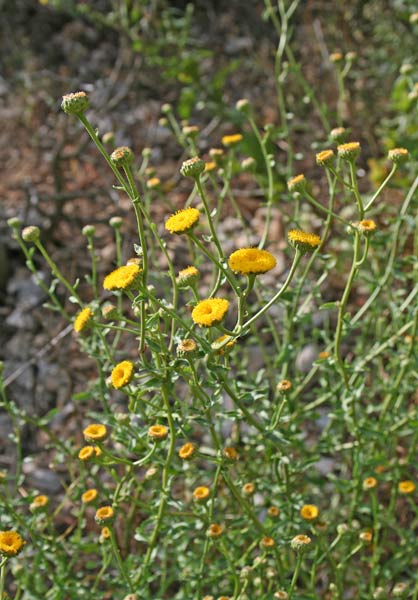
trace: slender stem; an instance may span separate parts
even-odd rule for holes
[[[130,592],[134,592],[134,588],[126,571],[126,569],[117,544],[113,528],[110,528],[110,537],[112,549],[115,558],[122,577],[125,581],[128,588]]]
[[[291,600],[299,575],[302,563],[303,557],[302,553],[299,553],[297,557],[297,561],[288,593],[288,599]]]
[[[40,241],[34,243],[45,259],[53,274],[67,289],[73,297],[77,300],[80,305],[82,305],[81,299],[74,288],[66,279],[59,270],[55,263],[50,257],[48,253]]]
[[[365,206],[364,208],[364,212],[367,212],[371,207],[382,191],[386,186],[392,178],[396,172],[397,168],[397,164],[394,164],[389,174],[388,175],[379,187],[372,197]]]

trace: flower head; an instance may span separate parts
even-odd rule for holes
[[[316,505],[312,505],[306,504],[308,505],[305,505],[301,508],[300,513],[301,517],[306,520],[311,520],[316,519],[319,513],[318,507]]]
[[[134,366],[132,362],[126,360],[117,364],[112,371],[111,376],[112,385],[115,389],[119,389],[129,384],[133,376],[133,372]]]
[[[376,229],[376,222],[370,219],[366,219],[354,224],[354,226],[356,226],[360,232],[365,233],[365,234],[374,232]]]
[[[128,264],[130,265],[125,265],[118,268],[105,277],[103,284],[103,288],[110,291],[117,290],[129,290],[137,287],[139,280],[139,275],[142,269],[136,264]]]
[[[243,274],[262,274],[272,269],[276,266],[276,259],[270,252],[256,248],[244,248],[236,251],[231,254],[228,260],[228,264],[232,271]]]
[[[187,267],[187,268],[180,270],[176,279],[177,283],[178,283],[179,287],[187,287],[196,282],[199,276],[199,272],[197,268],[192,266]]]
[[[225,334],[214,340],[215,341],[211,344],[211,348],[216,351],[220,354],[223,355],[225,351],[225,349],[229,349],[233,347],[236,343],[236,339],[226,334]],[[219,349],[219,345],[228,339],[229,341]]]
[[[181,174],[186,177],[191,177],[195,179],[199,177],[201,173],[205,170],[205,162],[198,157],[194,157],[185,161],[184,161],[180,169]]]
[[[274,506],[270,506],[267,511],[268,516],[269,516],[273,518],[277,518],[280,514],[280,510],[278,507]]]
[[[398,487],[398,489],[399,493],[404,494],[410,494],[414,492],[416,488],[416,486],[414,482],[410,480],[406,480],[399,482]]]
[[[377,486],[377,482],[376,478],[372,477],[369,477],[364,480],[363,481],[363,485],[362,483],[363,490],[369,490],[374,488]]]
[[[204,486],[198,486],[193,492],[193,497],[195,501],[200,502],[204,502],[208,500],[210,493],[210,491],[208,487]]]
[[[114,150],[111,155],[110,158],[113,164],[118,168],[123,167],[127,167],[132,163],[134,159],[134,155],[131,149],[126,146],[122,146],[124,147],[119,147]]]
[[[350,142],[348,143],[342,144],[337,147],[338,154],[343,160],[354,161],[360,153],[361,147],[359,142]]]
[[[227,147],[235,146],[236,145],[242,141],[243,137],[241,134],[234,134],[230,135],[226,135],[222,137],[222,144]]]
[[[105,541],[109,539],[111,536],[111,532],[109,528],[105,526],[101,530],[101,541]]]
[[[289,391],[292,387],[292,382],[286,379],[282,379],[277,385],[277,390],[281,392],[285,392]]]
[[[185,233],[191,230],[198,222],[200,213],[198,209],[191,207],[190,207],[177,211],[176,213],[169,217],[165,224],[165,228],[171,233],[175,233],[180,234]]]
[[[330,357],[330,353],[327,351],[322,351],[318,354],[318,358],[321,360],[324,360],[329,358]]]
[[[302,192],[306,189],[307,183],[306,179],[304,174],[300,174],[288,180],[287,185],[289,191],[292,192]]]
[[[151,177],[146,183],[147,189],[155,189],[159,187],[161,183],[161,180],[157,177]]]
[[[316,162],[319,166],[323,166],[326,167],[332,165],[334,158],[334,154],[333,150],[329,149],[326,149],[316,154]]]
[[[255,487],[254,483],[250,482],[246,483],[242,486],[242,493],[247,496],[249,496],[253,495],[255,491]]]
[[[110,506],[105,506],[100,508],[96,511],[95,518],[96,522],[100,525],[105,525],[103,524],[111,523],[114,519],[115,516],[113,508]]]
[[[311,233],[307,233],[301,230],[292,230],[288,232],[288,240],[295,248],[303,253],[311,252],[321,245],[321,239],[318,235]]]
[[[347,134],[347,130],[343,127],[338,127],[331,130],[330,135],[331,140],[336,141],[334,142],[342,143],[345,139]]]
[[[359,534],[359,538],[362,542],[366,543],[370,543],[372,541],[373,537],[373,532],[369,530],[365,530],[367,531],[364,531]]]
[[[84,446],[79,452],[78,454],[78,458],[84,462],[88,461],[89,460],[94,457],[99,457],[102,453],[100,449],[96,446],[95,446],[87,445],[89,446]]]
[[[61,107],[64,112],[68,114],[74,114],[78,115],[84,113],[88,109],[89,105],[89,99],[86,93],[82,91],[78,91],[80,92],[71,93],[64,95],[62,99]]]
[[[201,326],[209,327],[222,321],[229,307],[229,300],[218,298],[211,298],[199,302],[192,311],[192,318],[195,323]]]
[[[95,442],[102,441],[106,438],[108,434],[106,426],[102,424],[91,424],[83,430],[84,439],[88,442]]]
[[[197,344],[192,338],[188,338],[180,341],[177,347],[177,355],[181,357],[191,358],[196,354],[197,348]]]
[[[73,326],[75,332],[79,333],[85,329],[91,322],[93,318],[94,314],[92,310],[88,306],[78,313],[75,319]]]
[[[225,446],[223,450],[223,455],[228,461],[232,462],[236,462],[239,458],[238,452],[237,452],[235,448],[229,446]]]
[[[194,455],[197,449],[195,445],[189,442],[185,444],[179,449],[178,456],[183,460],[187,460],[191,459]]]
[[[217,166],[216,162],[212,161],[205,163],[205,172],[211,172],[215,170]]]
[[[296,536],[291,540],[291,546],[295,551],[299,551],[299,552],[305,549],[311,542],[311,538],[309,536],[302,534],[300,534]]]
[[[92,488],[87,490],[83,493],[81,497],[82,503],[87,504],[92,502],[97,498],[98,494],[98,493],[97,489]]]
[[[168,434],[168,429],[166,426],[160,425],[154,425],[148,428],[148,435],[152,440],[157,441],[163,440],[167,438]]]
[[[410,157],[409,152],[407,149],[403,148],[395,148],[388,151],[388,159],[392,161],[395,164],[400,164],[407,161]]]
[[[209,527],[206,532],[206,535],[211,538],[214,539],[214,538],[218,538],[223,534],[224,530],[223,526],[219,524],[214,523],[209,526]]]
[[[36,243],[39,241],[40,237],[40,231],[39,227],[35,226],[28,226],[23,229],[21,234],[24,241],[30,243]]]
[[[35,511],[43,508],[46,507],[49,502],[49,497],[46,495],[37,495],[33,500],[30,505],[30,510]]]
[[[7,557],[16,556],[22,549],[25,543],[25,542],[22,538],[18,532],[11,530],[7,531],[0,531],[0,554]]]
[[[261,540],[260,542],[260,546],[265,549],[272,548],[275,544],[275,542],[273,538],[268,536],[264,536]]]

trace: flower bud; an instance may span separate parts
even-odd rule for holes
[[[337,147],[339,157],[344,160],[346,160],[350,162],[354,162],[360,153],[361,147],[359,142],[350,142],[348,143],[342,144]]]
[[[339,127],[332,129],[330,132],[330,139],[335,142],[340,143],[340,144],[344,142],[346,138],[348,132],[347,131],[344,127]]]
[[[256,160],[252,157],[248,157],[244,159],[243,159],[241,163],[241,168],[246,172],[254,170],[256,165]]]
[[[192,339],[188,338],[180,341],[178,345],[176,350],[179,357],[190,358],[196,356],[197,350],[197,346],[196,342]]]
[[[114,150],[111,155],[110,158],[112,162],[115,166],[119,168],[128,166],[132,163],[134,159],[134,155],[131,149],[126,146],[122,146],[124,147],[119,147]]]
[[[197,179],[200,175],[205,169],[205,162],[198,157],[194,157],[190,159],[185,161],[184,161],[180,169],[180,173],[185,177],[191,177]]]
[[[116,229],[120,229],[121,226],[123,222],[123,220],[122,218],[118,216],[114,216],[109,220],[109,224],[112,228]]]
[[[22,237],[25,242],[35,243],[39,241],[40,235],[40,229],[36,226],[27,226],[29,227],[25,227],[22,231]]]
[[[300,174],[288,180],[287,185],[289,191],[293,193],[301,193],[306,189],[307,183],[306,179],[304,174]]]
[[[161,108],[161,112],[164,114],[167,114],[172,113],[173,110],[171,105],[168,103],[164,103]]]
[[[7,220],[7,222],[8,226],[13,229],[18,229],[21,227],[22,223],[21,219],[20,219],[17,217],[12,217]]]
[[[332,150],[328,149],[320,152],[316,154],[316,163],[320,166],[327,167],[332,165],[334,160],[334,153]]]
[[[306,535],[301,534],[296,536],[291,540],[291,548],[297,552],[301,552],[304,551],[311,542],[311,538],[310,537]]]
[[[403,148],[395,148],[388,151],[388,159],[392,161],[395,164],[400,164],[408,161],[410,157],[409,152],[407,149]]]
[[[248,114],[250,110],[251,105],[248,99],[241,99],[236,102],[236,109],[244,114]]]
[[[79,115],[84,113],[88,109],[89,105],[89,99],[86,93],[82,91],[79,92],[71,93],[63,96],[62,100],[61,107],[65,113]]]
[[[103,134],[102,138],[102,142],[105,144],[113,144],[115,140],[115,136],[114,132],[110,131]]]
[[[92,237],[95,235],[96,229],[94,225],[85,225],[82,230],[82,234],[87,237]]]

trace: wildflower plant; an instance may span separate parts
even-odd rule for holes
[[[112,173],[116,190],[129,198],[138,231],[134,239],[125,240],[132,253],[122,256],[123,221],[116,214],[110,222],[117,250],[114,269],[97,271],[93,228],[85,232],[92,262],[90,296],[84,298],[78,282],[69,282],[43,245],[42,231],[12,219],[9,224],[31,270],[36,273],[35,255],[49,265],[56,284],[47,289],[52,304],[72,325],[79,347],[96,362],[96,378],[88,382],[86,394],[94,400],[94,409],[85,411],[79,433],[60,441],[41,421],[55,453],[54,465],[67,465],[71,479],[58,506],[33,490],[30,503],[19,497],[20,473],[10,475],[1,497],[6,517],[0,537],[0,598],[8,582],[16,597],[122,598],[230,598],[234,600],[286,598],[369,598],[408,578],[418,595],[413,532],[417,524],[416,487],[416,343],[418,332],[415,207],[418,178],[415,173],[397,214],[384,204],[383,194],[399,169],[408,169],[409,152],[399,147],[388,154],[392,170],[374,193],[361,192],[357,165],[364,147],[329,126],[323,150],[311,156],[312,170],[324,177],[328,187],[319,198],[307,174],[287,173],[288,191],[277,197],[277,173],[268,152],[271,129],[260,132],[250,101],[241,101],[236,108],[242,118],[242,131],[223,136],[210,154],[211,169],[197,154],[199,130],[182,129],[170,107],[163,110],[189,157],[178,167],[190,194],[185,204],[169,210],[163,223],[154,218],[144,166],[130,148],[123,146],[109,154],[88,115],[90,103],[84,91],[65,95],[62,106],[69,118],[78,119]],[[256,242],[227,249],[219,224],[226,204],[239,216],[244,233],[254,239],[255,231],[244,219],[230,183],[240,170],[245,132],[253,133],[262,157],[263,173],[253,174],[265,202],[265,222]],[[282,201],[286,233],[280,244],[271,236],[274,202]],[[1,381],[2,404],[16,426],[30,418],[9,401]],[[332,56],[343,86],[348,57]],[[301,369],[300,356],[308,344],[315,349],[315,357]],[[59,534],[53,520],[65,510],[70,524]],[[35,564],[34,570],[18,569],[15,560],[20,551],[19,561]],[[175,246],[182,249],[183,264],[173,259]],[[280,16],[286,22],[293,16],[290,8]],[[278,19],[269,2],[265,2],[272,19]],[[294,161],[288,153],[287,171]],[[17,454],[22,443],[16,434]]]

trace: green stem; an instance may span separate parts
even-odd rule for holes
[[[300,553],[297,558],[296,566],[294,571],[291,583],[289,588],[288,595],[288,599],[291,600],[297,581],[300,571],[302,563],[303,557],[304,556]]]
[[[124,563],[122,558],[116,541],[115,534],[113,528],[110,528],[110,537],[112,549],[115,558],[122,577],[125,581],[128,588],[130,592],[134,592],[134,588],[126,571]]]

